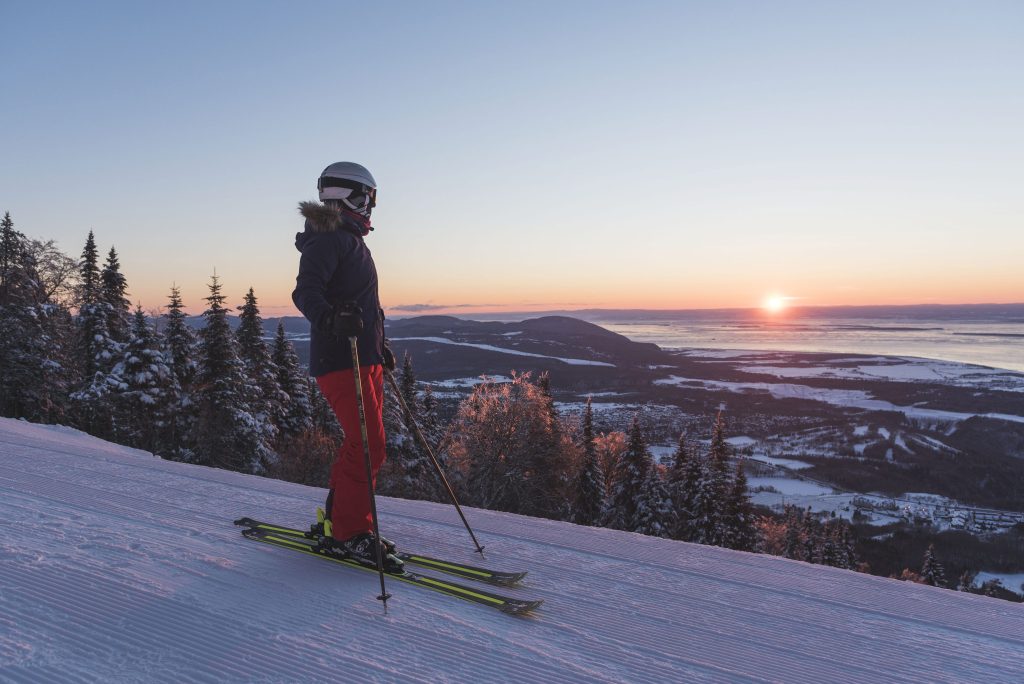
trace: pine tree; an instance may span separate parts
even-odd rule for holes
[[[101,284],[98,255],[93,232],[90,230],[81,256],[78,299],[79,313],[78,323],[80,331],[79,338],[79,359],[83,377],[91,381],[97,369],[98,344],[109,345],[106,341],[109,337],[106,319],[101,306]]]
[[[542,372],[538,378],[537,384],[543,397],[554,425],[559,425],[559,416],[555,404],[550,382],[550,374],[547,372]]]
[[[946,587],[947,583],[942,565],[937,560],[935,556],[934,544],[929,544],[924,556],[921,574],[923,582],[932,586],[941,587]]]
[[[692,539],[699,543],[711,545],[723,545],[725,541],[724,517],[729,485],[728,470],[728,449],[724,436],[724,424],[720,412],[714,424],[712,438],[707,457],[703,464],[701,478],[697,486],[693,504]]]
[[[14,223],[8,211],[0,223],[0,306],[18,305],[27,306],[42,304],[46,299],[37,267],[27,238],[14,228]]]
[[[79,306],[96,303],[101,300],[101,278],[98,264],[99,258],[93,232],[90,229],[82,254],[80,265],[80,281],[78,297]]]
[[[180,388],[171,363],[163,351],[161,341],[147,320],[143,310],[139,306],[134,313],[131,336],[111,374],[117,381],[112,403],[116,410],[115,436],[119,442],[163,455],[173,453],[176,445],[172,443],[175,412],[180,402]]]
[[[117,343],[125,343],[129,337],[131,326],[130,303],[126,296],[127,284],[125,277],[120,271],[120,265],[115,248],[111,247],[101,274],[100,301],[108,306],[106,313],[107,317],[107,328],[110,335]]]
[[[90,231],[82,256],[80,271],[78,330],[78,360],[82,378],[79,386],[70,396],[75,424],[93,435],[103,438],[113,437],[115,419],[110,394],[119,385],[119,380],[111,374],[114,364],[122,352],[123,345],[111,331],[110,325],[118,320],[110,301],[121,280],[116,270],[100,272],[98,265],[98,256],[92,231]],[[108,279],[114,289],[108,291],[105,286]]]
[[[805,548],[803,534],[803,511],[792,505],[786,505],[784,517],[785,521],[784,552],[783,553],[784,557],[796,560],[805,560]]]
[[[321,392],[315,379],[307,378],[308,396],[310,397],[311,417],[313,424],[313,429],[322,433],[337,441],[342,441],[345,437],[344,432],[334,413],[330,404]]]
[[[169,354],[175,374],[184,390],[189,388],[195,375],[196,367],[194,356],[196,344],[196,336],[187,323],[187,316],[184,312],[184,307],[179,288],[173,284],[169,297],[170,303],[165,306],[167,312],[164,316],[167,322],[164,336],[166,349]]]
[[[430,385],[425,385],[423,392],[421,414],[422,419],[421,426],[425,436],[432,445],[437,445],[440,441],[442,431],[438,413],[438,404]]]
[[[419,406],[416,376],[413,367],[412,358],[410,353],[407,350],[404,355],[401,373],[400,386],[402,397],[412,413],[414,418],[419,418]]]
[[[802,527],[801,534],[803,541],[803,559],[807,562],[816,564],[821,563],[821,543],[820,525],[818,519],[811,513],[810,508],[803,511],[801,523]]]
[[[385,383],[385,399],[383,413],[386,440],[387,458],[378,476],[378,491],[385,495],[418,500],[440,500],[438,484],[427,455],[420,447],[390,383]],[[399,391],[404,393],[405,387],[400,385]],[[415,387],[411,390],[415,395]]]
[[[748,491],[747,480],[743,470],[742,461],[736,464],[735,472],[726,501],[724,521],[725,528],[724,545],[728,548],[744,551],[754,551],[757,547],[757,534],[755,524],[755,518]]]
[[[246,472],[261,472],[275,457],[267,440],[268,429],[257,418],[249,403],[249,397],[258,396],[259,389],[248,377],[238,357],[236,341],[229,324],[218,277],[214,275],[209,286],[208,309],[204,312],[205,326],[200,332],[199,361],[194,393],[198,419],[195,434],[194,450],[199,463]]]
[[[583,456],[576,480],[575,497],[573,508],[574,516],[573,521],[582,525],[599,525],[606,515],[606,486],[595,444],[593,429],[593,413],[591,400],[588,396],[583,416],[581,452]]]
[[[172,285],[166,312],[163,316],[166,320],[165,332],[162,338],[162,349],[179,386],[178,402],[171,410],[170,422],[167,439],[174,449],[165,453],[166,457],[187,462],[194,460],[194,455],[190,448],[188,436],[194,433],[197,418],[191,394],[197,367],[195,358],[196,352],[196,337],[192,329],[188,326],[180,291],[176,285]]]
[[[634,531],[643,534],[652,536],[667,537],[676,526],[671,496],[668,488],[657,466],[652,464],[645,479],[638,498]]]
[[[309,381],[307,373],[300,369],[299,361],[291,343],[286,340],[283,323],[279,322],[276,333],[272,354],[272,361],[277,370],[277,383],[288,398],[285,411],[280,421],[280,430],[283,437],[295,436],[311,428],[313,411],[309,391]]]
[[[287,410],[288,397],[279,385],[278,371],[271,358],[270,353],[263,338],[264,334],[263,324],[254,290],[250,287],[245,297],[244,304],[236,308],[240,311],[238,328],[236,332],[239,356],[246,373],[257,389],[256,393],[247,399],[256,419],[266,432],[265,438],[269,443],[276,439],[278,428]]]
[[[617,464],[611,492],[609,511],[608,526],[624,530],[635,530],[639,525],[637,509],[648,473],[654,465],[640,426],[639,415],[635,415],[631,426],[627,450]]]
[[[694,534],[693,525],[697,490],[701,480],[702,472],[701,462],[697,455],[691,451],[685,431],[679,437],[676,450],[673,454],[668,474],[668,484],[675,513],[675,525],[671,533],[672,538],[683,540],[691,540]]]

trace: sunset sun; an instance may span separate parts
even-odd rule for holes
[[[787,304],[787,298],[780,295],[770,295],[764,300],[763,307],[768,313],[778,313],[785,309]]]

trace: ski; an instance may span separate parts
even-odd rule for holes
[[[451,596],[475,603],[488,606],[510,614],[526,614],[541,605],[542,600],[525,600],[499,595],[413,572],[404,570],[400,572],[387,572],[386,576],[396,580],[426,588]],[[241,531],[246,538],[279,547],[296,551],[325,560],[376,573],[378,571],[375,563],[364,563],[354,558],[334,555],[320,550],[315,540],[307,538],[277,533],[262,529],[250,527]]]
[[[509,586],[517,584],[526,576],[527,572],[504,572],[431,557],[412,553],[399,552],[395,555],[404,562],[462,578],[502,586]],[[272,532],[281,535],[311,539],[315,537],[309,532],[298,529],[275,525],[245,517],[234,521],[235,525]]]

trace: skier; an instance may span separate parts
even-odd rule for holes
[[[372,229],[370,215],[376,203],[376,181],[366,168],[353,162],[337,162],[327,167],[317,180],[320,202],[300,202],[299,211],[306,220],[303,232],[297,234],[295,245],[302,254],[292,300],[311,324],[310,371],[346,434],[331,470],[323,531],[347,554],[376,563],[375,542],[353,368],[353,361],[349,339],[356,336],[371,465],[374,480],[385,458],[385,436],[382,417],[384,368],[395,369],[395,358],[384,337],[384,315],[378,299],[378,279],[373,259],[364,239]],[[401,565],[392,543],[382,539],[386,570],[397,570]]]

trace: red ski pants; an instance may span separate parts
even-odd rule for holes
[[[332,466],[329,485],[333,492],[331,510],[326,512],[332,523],[334,539],[345,540],[361,533],[373,531],[373,522],[367,485],[367,479],[353,369],[344,369],[317,377],[318,386],[332,408],[345,434],[345,439]],[[374,482],[386,455],[382,412],[383,404],[383,368],[380,364],[361,367],[362,387],[371,465]]]

